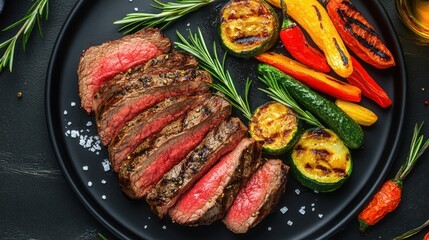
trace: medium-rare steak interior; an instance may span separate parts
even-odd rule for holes
[[[171,50],[171,42],[157,29],[149,28],[113,41],[89,48],[82,54],[78,68],[78,82],[82,108],[89,113],[94,113],[99,136],[104,146],[108,146],[110,164],[118,176],[120,188],[130,200],[147,202],[154,214],[161,218],[168,216],[173,222],[189,226],[206,225],[222,219],[226,226],[233,232],[242,233],[254,226],[269,214],[284,191],[288,167],[279,160],[261,160],[261,144],[253,139],[246,137],[247,129],[239,118],[231,117],[232,106],[222,94],[211,89],[212,79],[210,72],[200,69],[196,58],[188,54]]]
[[[254,140],[249,138],[243,138],[236,148],[226,155],[187,192],[183,195],[173,208],[168,212],[171,220],[180,224],[195,226],[195,225],[210,224],[217,220],[222,219],[234,200],[237,193],[260,164],[261,149],[261,145]]]
[[[135,34],[125,36],[119,39],[104,43],[100,45],[91,47],[84,51],[80,59],[78,70],[78,75],[79,95],[81,99],[81,106],[89,113],[93,112],[92,101],[95,93],[103,83],[111,79],[119,73],[139,64],[146,62],[154,57],[170,51],[171,45],[170,40],[163,35],[158,29],[148,28],[135,33]]]

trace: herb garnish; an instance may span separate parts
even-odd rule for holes
[[[259,78],[267,87],[267,89],[258,88],[263,92],[267,93],[270,98],[281,103],[290,108],[297,113],[297,116],[301,119],[310,124],[319,127],[324,127],[322,123],[320,123],[314,115],[307,111],[302,109],[290,95],[285,87],[281,86],[277,79],[276,80],[272,74],[261,76]]]
[[[40,22],[40,18],[44,16],[47,21],[48,15],[48,0],[37,0],[30,8],[27,12],[24,17],[1,31],[6,31],[11,29],[21,24],[23,25],[16,34],[16,35],[11,38],[0,44],[0,49],[6,48],[4,55],[0,59],[0,72],[8,66],[11,73],[12,71],[14,57],[14,54],[17,40],[22,34],[23,40],[23,46],[24,50],[36,22],[41,36],[42,32]]]
[[[152,0],[157,4],[150,4],[154,8],[162,10],[160,13],[130,13],[126,15],[123,19],[115,21],[114,24],[126,24],[119,30],[127,34],[135,31],[142,28],[157,27],[161,29],[165,28],[174,21],[178,19],[191,12],[193,12],[204,6],[217,0],[176,0],[176,2],[171,2],[163,3],[158,0]]]
[[[238,94],[231,76],[228,70],[225,69],[226,52],[224,55],[222,62],[220,62],[217,53],[216,43],[213,43],[213,51],[214,57],[212,57],[205,43],[201,30],[198,27],[198,34],[194,34],[189,30],[190,39],[189,43],[178,31],[177,34],[182,43],[176,42],[175,44],[177,47],[197,57],[201,62],[201,67],[210,73],[215,78],[219,80],[220,84],[216,83],[210,84],[214,88],[227,96],[229,101],[235,108],[239,109],[249,121],[252,117],[252,113],[249,105],[248,98],[251,82],[248,78],[246,81],[244,95],[244,99]]]

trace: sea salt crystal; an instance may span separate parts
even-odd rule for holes
[[[285,206],[281,208],[280,211],[282,214],[285,214],[288,210],[289,209]]]
[[[318,214],[318,217],[321,218],[323,217],[323,214]]]
[[[86,124],[87,128],[88,127],[92,126],[92,122],[90,121],[89,120]]]
[[[314,206],[311,210],[311,211],[315,211],[315,210]]]
[[[147,229],[148,226],[146,225],[144,225],[144,229]]]
[[[294,225],[293,224],[293,222],[289,220],[288,219],[287,224],[290,226]]]
[[[88,166],[84,166],[81,168],[85,171],[89,170],[88,169]]]
[[[64,111],[64,115],[67,115],[68,112],[65,110]]]
[[[165,231],[166,227],[164,224],[162,227]]]
[[[315,203],[312,203],[311,206],[315,206]]]
[[[71,102],[71,104],[70,104],[72,107],[76,105],[76,103],[75,102]]]
[[[68,137],[70,134],[71,133],[70,130],[68,130],[65,132],[65,136]]]
[[[270,227],[268,227],[267,230],[270,231],[273,229]]]
[[[110,164],[108,160],[109,159],[105,159],[102,161],[102,165],[105,172],[109,171],[110,169]]]
[[[319,193],[319,191],[315,190],[314,189],[314,193]]]
[[[303,216],[305,214],[305,210],[301,208],[299,211]]]
[[[137,13],[138,9],[136,6],[134,9]]]
[[[187,23],[186,26],[189,27],[190,27],[190,23]]]
[[[299,189],[295,189],[295,192],[298,196],[300,194],[300,190]]]
[[[75,130],[71,130],[70,135],[72,138],[75,138],[80,136],[79,131]]]
[[[129,0],[129,2],[132,2],[134,0]]]
[[[102,199],[105,200],[107,199],[106,195],[102,195]]]
[[[92,186],[92,182],[90,180],[88,183],[89,188],[90,187]]]
[[[101,182],[102,184],[106,184],[108,182],[106,180],[102,179]]]
[[[71,125],[72,123],[73,122],[68,122],[67,125]]]

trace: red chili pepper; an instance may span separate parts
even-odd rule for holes
[[[405,162],[397,173],[394,178],[384,183],[379,191],[375,194],[370,202],[369,202],[358,216],[358,219],[361,231],[365,231],[368,226],[376,224],[380,220],[387,214],[395,210],[401,201],[402,187],[402,183],[404,179],[409,173],[419,157],[422,155],[429,145],[429,139],[423,142],[423,136],[418,134],[423,124],[420,124],[420,126],[416,125],[414,131],[409,152]]]
[[[282,28],[280,32],[280,38],[284,46],[287,50],[295,59],[304,64],[310,67],[320,71],[326,73],[330,71],[330,67],[327,62],[326,57],[319,51],[315,48],[310,45],[307,41],[304,34],[299,26],[294,22],[287,17],[286,12],[286,6],[282,0],[282,5],[283,19]]]
[[[327,11],[333,23],[344,42],[349,48],[352,51],[360,58],[366,62],[378,68],[384,69],[395,65],[395,61],[393,56],[378,35],[375,29],[359,11],[355,7],[349,0],[318,0],[326,6]]]
[[[427,233],[426,233],[423,239],[424,240],[429,240],[429,232]]]
[[[350,84],[355,86],[361,89],[363,95],[374,101],[382,107],[385,108],[389,107],[393,103],[385,91],[379,85],[367,72],[357,60],[353,57],[351,57],[352,61],[353,69],[353,73],[346,79]]]

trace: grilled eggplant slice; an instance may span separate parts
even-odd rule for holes
[[[259,107],[254,114],[249,125],[249,131],[252,138],[262,143],[263,150],[268,153],[274,155],[278,155],[283,153],[290,149],[296,142],[301,131],[301,121],[290,108],[278,102],[269,102]]]
[[[297,142],[293,149],[291,156],[291,166],[292,172],[296,179],[303,185],[314,190],[322,192],[328,192],[333,191],[341,186],[348,178],[352,171],[352,160],[349,150],[334,132],[328,129],[319,128],[315,128],[306,131]]]
[[[278,38],[280,28],[279,20],[276,13],[272,7],[263,0],[232,0],[225,5],[221,11],[219,23],[219,32],[222,45],[231,54],[239,57],[248,58],[259,54],[271,48],[276,42]]]

